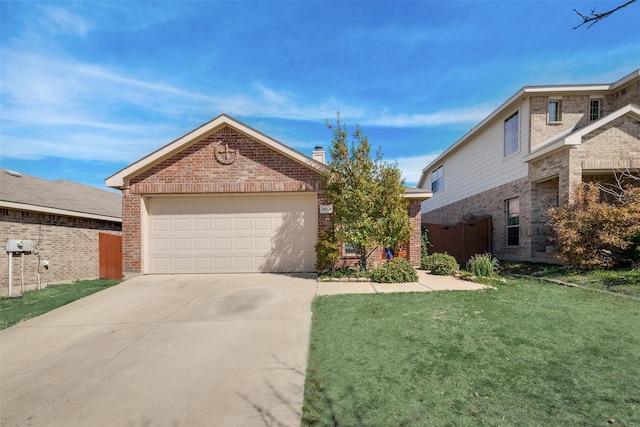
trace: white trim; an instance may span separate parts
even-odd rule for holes
[[[42,213],[68,216],[75,217],[108,221],[113,222],[122,223],[122,218],[89,213],[79,212],[62,209],[47,207],[7,201],[0,201],[0,208],[6,208],[19,210],[23,210]]]
[[[304,155],[244,124],[227,115],[223,114],[216,118],[137,161],[106,179],[106,186],[121,189],[128,187],[130,178],[134,177],[158,163],[190,146],[206,135],[228,126],[278,152],[318,172],[322,172],[326,168],[323,164]]]
[[[423,169],[417,186],[423,188],[426,182],[428,171],[433,168],[435,164],[443,162],[445,158],[459,147],[471,139],[494,120],[500,116],[514,104],[522,101],[529,95],[537,95],[546,93],[553,94],[584,92],[592,92],[591,95],[597,95],[597,92],[609,93],[639,77],[640,77],[640,68],[611,84],[592,84],[570,85],[532,86],[526,86],[513,95],[489,115],[436,158]]]

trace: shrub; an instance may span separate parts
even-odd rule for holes
[[[416,271],[407,259],[403,258],[393,258],[380,265],[371,272],[371,280],[380,283],[406,283],[415,282],[419,279]]]
[[[421,264],[423,264],[425,259],[428,255],[428,250],[431,245],[429,239],[429,234],[428,229],[423,224],[421,227]]]
[[[315,267],[317,271],[333,271],[338,260],[340,259],[341,251],[340,245],[337,241],[333,230],[326,230],[321,232],[318,242],[315,246],[316,252],[316,260]]]
[[[609,203],[602,198],[601,189],[597,184],[589,183],[577,188],[573,202],[563,207],[550,209],[547,213],[557,247],[559,258],[564,262],[585,270],[589,269],[610,268],[630,263],[635,253],[634,242],[634,235],[640,231],[640,202],[637,198],[640,190],[629,190],[625,195]]]
[[[422,264],[422,268],[431,272],[431,274],[438,275],[453,275],[458,271],[460,267],[454,257],[445,253],[434,253],[424,258]]]
[[[467,270],[476,276],[481,277],[491,277],[498,271],[499,267],[499,262],[497,258],[493,257],[491,253],[486,253],[482,254],[476,254],[471,257],[467,263]]]

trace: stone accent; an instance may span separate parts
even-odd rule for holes
[[[37,285],[37,274],[39,273],[42,286],[57,283],[99,278],[99,270],[98,234],[102,232],[120,234],[121,223],[108,221],[2,208],[0,212],[0,235],[7,239],[19,239],[32,240],[39,248],[39,255],[32,254],[24,255],[24,281],[26,289],[34,289]],[[8,253],[2,250],[0,273],[2,295],[6,295],[8,284]],[[22,263],[21,256],[13,256],[13,288],[15,294],[20,287],[20,278]],[[49,266],[46,270],[41,264],[42,259],[49,261]],[[0,244],[6,244],[5,239]]]

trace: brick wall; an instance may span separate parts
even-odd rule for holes
[[[164,194],[258,193],[314,191],[318,193],[321,189],[320,175],[311,169],[275,151],[229,127],[226,127],[203,138],[176,154],[145,171],[131,181],[129,189],[123,191],[123,271],[128,272],[141,272],[141,210],[143,206],[142,199],[143,195]],[[216,158],[215,150],[221,147],[220,140],[232,150],[238,149],[237,159],[232,164],[222,164]],[[319,215],[319,229],[327,225],[327,215]],[[325,204],[324,200],[321,196],[317,198],[319,204]]]
[[[204,137],[190,146],[152,167],[130,181],[130,188],[123,190],[123,270],[128,273],[138,273],[142,271],[141,222],[144,196],[156,194],[204,194],[227,193],[253,193],[314,191],[318,194],[318,206],[329,203],[323,195],[321,182],[319,173],[275,151],[229,127],[224,128]],[[420,230],[420,204],[412,201],[410,205],[410,213],[416,226],[415,235],[410,243],[410,260],[419,266],[420,258],[419,234]],[[237,149],[237,158],[232,164],[222,164],[216,158],[215,150],[221,147],[220,140],[232,150]],[[318,233],[331,225],[331,214],[318,214]],[[381,253],[377,252],[371,256],[378,259]],[[344,259],[349,264],[351,259]]]
[[[640,168],[640,122],[627,116],[623,116],[596,130],[584,136],[582,144],[572,152],[572,156],[575,160],[577,166],[581,171],[596,170],[607,170],[633,168]]]
[[[531,247],[531,217],[530,186],[527,177],[512,182],[458,201],[444,207],[422,214],[422,223],[445,224],[451,224],[488,216],[492,216],[492,246],[494,256],[507,260],[525,260],[530,259]],[[520,241],[517,247],[506,247],[506,225],[505,200],[519,197],[520,209]]]
[[[421,201],[415,200],[409,200],[408,213],[413,226],[413,232],[407,248],[407,257],[413,266],[421,266]]]
[[[605,96],[604,109],[604,113],[605,115],[617,110],[622,107],[631,103],[634,103],[640,105],[640,81],[635,81],[630,84],[620,88],[612,94]]]
[[[99,277],[98,235],[101,231],[120,235],[121,223],[113,222],[9,209],[0,209],[0,244],[5,245],[7,239],[16,239],[31,240],[39,246],[39,255],[24,255],[24,283],[29,290],[37,286],[37,275],[39,271],[42,285],[65,282],[70,282],[80,279],[93,279]],[[0,256],[0,295],[6,295],[8,286],[8,254],[3,250]],[[14,256],[12,265],[14,294],[19,291],[22,260],[20,256]],[[50,262],[49,266],[46,270],[41,264],[42,259]]]
[[[531,111],[531,119],[530,142],[532,149],[544,141],[555,136],[564,131],[578,126],[582,127],[588,124],[590,99],[589,95],[574,95],[570,96],[565,96],[559,99],[552,99],[561,101],[561,116],[560,121],[549,124],[547,114],[548,104],[551,98],[544,96],[533,97],[530,99]]]

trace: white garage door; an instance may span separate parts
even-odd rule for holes
[[[315,246],[317,239],[317,205],[315,193],[291,194],[276,193],[269,195],[253,195],[177,197],[153,197],[148,200],[148,238],[146,244],[146,273],[213,273],[236,272],[298,272],[313,271],[315,262]]]

